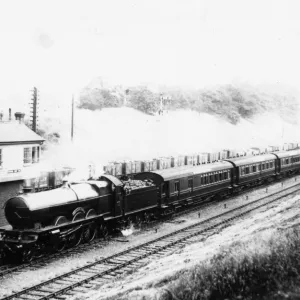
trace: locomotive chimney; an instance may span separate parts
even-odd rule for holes
[[[21,123],[25,121],[24,120],[25,113],[17,112],[15,114],[15,119]]]

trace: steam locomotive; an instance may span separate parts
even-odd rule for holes
[[[212,199],[220,200],[230,195],[252,186],[256,186],[283,177],[298,173],[300,169],[300,149],[284,151],[255,156],[247,156],[228,159],[210,164],[193,166],[189,165],[167,169],[138,173],[132,179],[126,178],[121,179],[109,174],[83,182],[65,182],[62,187],[52,190],[35,193],[25,193],[7,200],[4,208],[6,219],[12,228],[0,229],[0,257],[6,257],[10,255],[16,255],[27,261],[48,251],[60,251],[67,247],[73,247],[82,242],[90,242],[98,235],[105,238],[110,231],[128,226],[132,222],[137,224],[164,217],[184,207]]]

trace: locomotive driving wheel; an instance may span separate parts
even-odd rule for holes
[[[84,242],[89,242],[93,241],[96,236],[97,230],[97,228],[95,222],[92,222],[92,223],[86,226],[83,230],[82,234]],[[97,215],[95,210],[94,209],[90,209],[87,213],[85,218],[88,219]]]
[[[83,237],[83,232],[81,229],[77,229],[79,230],[74,231],[69,237],[68,241],[69,247],[74,247],[78,246],[81,242]],[[77,212],[74,216],[72,220],[72,222],[79,221],[79,220],[83,220],[85,216],[84,216],[83,212]]]
[[[54,249],[54,250],[60,252],[64,250],[66,246],[67,243],[66,240],[63,240],[61,239],[55,244]],[[68,222],[67,218],[64,216],[58,216],[55,220],[53,224],[55,225],[53,226],[57,226],[65,224]]]

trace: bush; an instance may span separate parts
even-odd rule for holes
[[[168,289],[179,299],[183,300],[198,299],[214,300],[221,299],[282,299],[283,297],[291,299],[295,295],[300,298],[298,287],[300,283],[300,243],[298,231],[294,230],[285,234],[280,244],[276,243],[273,239],[270,243],[270,254],[258,254],[251,256],[237,258],[231,250],[226,250],[212,258],[209,264],[202,264],[180,276],[180,280]]]

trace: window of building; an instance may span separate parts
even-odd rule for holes
[[[40,148],[38,145],[37,150],[37,162],[39,162],[40,156]]]
[[[175,192],[178,192],[179,190],[179,182],[178,181],[174,183],[174,188]]]
[[[36,163],[37,161],[36,162],[37,156],[37,147],[32,147],[32,163]]]
[[[24,156],[23,160],[25,164],[27,163],[31,163],[32,161],[32,152],[30,147],[26,147],[25,149],[24,147]]]

